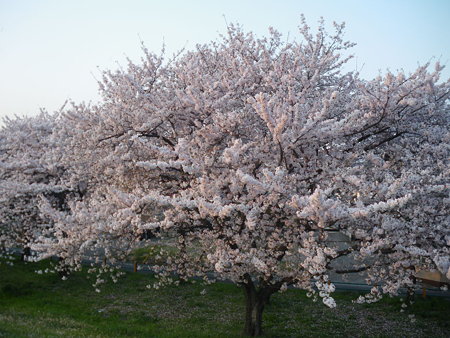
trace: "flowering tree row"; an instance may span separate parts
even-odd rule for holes
[[[314,34],[303,20],[300,27],[301,41],[287,42],[272,28],[268,37],[258,38],[233,24],[219,40],[167,59],[143,48],[144,55],[140,63],[129,62],[125,69],[104,72],[99,86],[104,100],[97,106],[74,105],[57,114],[8,121],[0,136],[2,202],[1,207],[1,244],[4,249],[12,246],[31,247],[41,256],[55,255],[61,259],[61,269],[78,269],[84,256],[106,258],[102,271],[125,259],[149,231],[172,239],[177,248],[175,257],[171,256],[151,267],[159,275],[160,285],[173,280],[173,273],[184,279],[195,276],[224,278],[242,286],[246,299],[245,334],[260,335],[262,331],[262,313],[272,294],[292,286],[307,290],[330,307],[336,306],[331,294],[335,287],[329,280],[330,271],[341,273],[365,272],[369,284],[376,285],[366,299],[378,299],[383,293],[397,294],[400,288],[414,287],[414,274],[421,269],[437,269],[450,278],[449,244],[449,108],[450,80],[440,80],[441,67],[438,63],[432,72],[427,64],[411,74],[389,72],[372,80],[361,80],[355,72],[344,73],[342,67],[350,57],[342,57],[353,44],[343,40],[344,25],[335,25],[334,34],[326,33],[323,22]],[[341,248],[327,238],[332,231],[349,237],[349,247]],[[340,268],[334,262],[349,254],[356,263],[347,269]]]

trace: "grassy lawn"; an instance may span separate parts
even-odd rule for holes
[[[84,273],[77,273],[65,281],[53,274],[39,275],[33,271],[48,268],[48,262],[35,263],[17,263],[12,267],[0,263],[0,337],[236,337],[240,336],[243,324],[242,317],[244,307],[242,290],[234,285],[219,283],[206,287],[198,283],[169,287],[157,290],[145,288],[153,280],[150,275],[127,273],[117,284],[109,283],[103,285],[101,293],[96,293]],[[285,293],[274,295],[265,312],[264,323],[266,337],[450,337],[450,300],[441,298],[417,299],[415,306],[405,314],[400,312],[400,299],[388,299],[376,304],[362,305],[350,302],[357,297],[357,293],[336,293],[337,309],[329,309],[308,299],[303,291],[289,290]],[[411,322],[408,314],[415,314],[415,322]],[[206,294],[200,294],[205,288]]]

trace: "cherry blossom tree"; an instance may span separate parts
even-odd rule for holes
[[[54,224],[36,240],[34,248],[46,254],[56,254],[64,259],[66,266],[80,267],[83,255],[104,256],[111,265],[125,258],[137,244],[143,232],[160,229],[162,235],[176,239],[177,255],[151,267],[161,277],[159,285],[173,281],[172,273],[184,279],[195,276],[230,280],[243,288],[246,301],[244,332],[248,335],[261,335],[263,311],[272,294],[292,286],[304,289],[330,307],[337,306],[331,295],[335,288],[329,277],[330,272],[341,273],[366,272],[368,284],[375,285],[370,294],[360,301],[380,299],[382,293],[397,294],[400,288],[413,286],[414,274],[419,269],[437,268],[449,277],[449,223],[448,206],[449,104],[450,81],[439,80],[441,66],[430,72],[427,64],[408,76],[402,70],[396,74],[390,72],[371,81],[361,80],[356,73],[344,73],[341,68],[350,58],[344,56],[353,44],[343,40],[344,25],[335,25],[335,33],[327,34],[322,21],[315,35],[303,20],[300,30],[302,42],[285,42],[277,31],[271,29],[268,38],[258,38],[232,24],[222,38],[166,60],[145,50],[141,65],[129,61],[127,68],[104,73],[100,86],[104,101],[97,107],[75,106],[64,114],[64,122],[58,125],[56,134],[67,137],[58,159],[70,173],[70,184],[85,182],[90,193],[82,200],[76,199],[69,203],[70,212],[57,211],[44,201],[40,210]],[[349,237],[349,247],[339,248],[328,238],[333,231]],[[344,269],[334,263],[348,254],[356,261],[355,265]],[[154,212],[145,218],[149,208]]]
[[[242,285],[246,296],[246,334],[261,334],[262,312],[271,294],[292,285],[317,293],[327,306],[336,306],[329,293],[334,289],[326,273],[333,268],[333,260],[353,252],[362,259],[369,256],[373,263],[361,262],[361,266],[347,272],[368,270],[369,280],[381,286],[372,291],[372,295],[384,292],[395,294],[400,287],[410,286],[415,269],[437,266],[446,274],[448,267],[448,214],[444,211],[448,187],[448,172],[445,165],[448,156],[448,83],[437,85],[440,68],[428,75],[425,67],[406,78],[401,72],[394,81],[392,73],[371,82],[358,80],[353,74],[339,74],[342,59],[337,54],[350,45],[342,42],[340,34],[329,39],[321,28],[314,38],[303,25],[304,44],[283,45],[275,32],[268,41],[255,40],[232,27],[223,45],[202,46],[178,62],[178,96],[184,105],[181,109],[192,114],[192,132],[179,138],[169,159],[150,160],[137,164],[150,170],[171,168],[189,175],[188,183],[171,196],[162,198],[160,190],[146,195],[139,203],[150,201],[173,206],[165,214],[162,227],[178,233],[181,258],[175,270],[188,276],[212,270],[221,277]],[[348,249],[340,250],[327,240],[329,231],[339,231],[349,236],[354,244]],[[195,258],[191,253],[195,249],[202,251]],[[427,149],[419,156],[414,153],[421,148]],[[425,241],[423,232],[430,233]]]
[[[65,196],[69,191],[66,185],[60,184],[65,169],[60,166],[57,156],[60,150],[60,143],[57,152],[53,137],[57,116],[42,112],[38,117],[6,119],[0,135],[0,154],[1,158],[0,175],[0,192],[2,200],[0,210],[0,239],[2,251],[14,248],[23,248],[23,258],[30,255],[30,245],[33,241],[34,236],[41,232],[44,222],[40,216],[39,205],[41,198],[48,200],[55,209],[64,209]]]

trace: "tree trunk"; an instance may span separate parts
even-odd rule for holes
[[[270,288],[261,288],[257,290],[251,281],[243,285],[246,303],[245,325],[244,330],[244,334],[248,336],[258,336],[262,335],[262,317],[265,305],[268,303],[270,296],[274,291]]]
[[[23,248],[23,249],[21,257],[21,261],[23,262],[27,260],[27,257],[31,256],[31,248],[27,247]]]
[[[58,271],[58,275],[61,277],[67,277],[69,274],[69,270],[64,263],[64,259],[62,257],[58,257],[59,264]]]

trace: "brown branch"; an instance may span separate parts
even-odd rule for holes
[[[365,136],[360,137],[357,141],[357,143],[361,142],[368,138],[370,138],[370,137],[381,133],[391,128],[389,127],[385,127],[373,133],[365,135]]]
[[[278,140],[278,144],[280,152],[280,156],[278,164],[278,166],[282,166],[281,165],[283,162],[284,154],[281,143]]]
[[[355,268],[351,269],[337,270],[333,271],[338,274],[355,273],[356,273],[368,270],[371,267],[369,266],[365,266],[363,267]]]
[[[367,130],[371,128],[376,126],[381,123],[386,116],[387,114],[387,105],[389,101],[390,97],[388,96],[382,110],[382,113],[380,119],[374,123],[366,127],[361,130],[348,134],[343,135],[346,136],[353,136],[357,134],[362,133]]]
[[[100,143],[107,140],[114,138],[123,136],[127,131],[123,131],[123,132],[116,134],[105,137],[98,140],[98,143]]]
[[[263,162],[258,160],[255,165],[254,169],[252,171],[253,176],[256,178],[257,178],[257,170],[262,166]]]
[[[394,139],[399,137],[406,133],[407,132],[399,132],[401,133],[397,133],[381,141],[374,145],[374,144],[367,146],[363,149],[366,151],[374,149],[382,145],[383,144],[388,142],[394,140]]]

